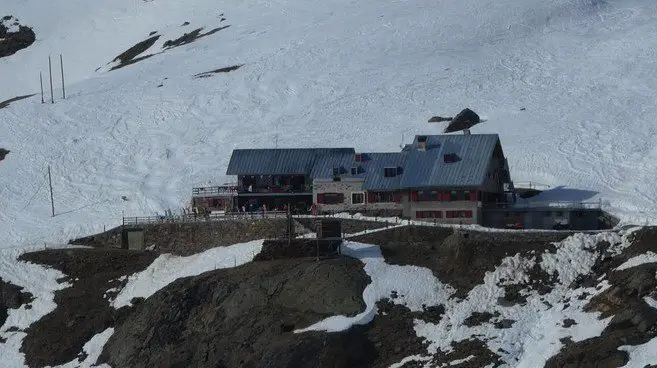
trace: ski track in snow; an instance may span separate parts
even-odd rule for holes
[[[428,353],[433,354],[440,352],[449,353],[452,349],[451,343],[466,340],[475,336],[486,344],[491,351],[499,353],[508,366],[529,368],[543,365],[551,357],[558,353],[562,345],[560,338],[569,337],[576,342],[599,335],[613,317],[598,319],[599,313],[584,313],[583,308],[592,298],[611,286],[606,280],[602,280],[597,287],[570,289],[569,285],[579,276],[590,272],[600,254],[595,248],[598,243],[605,241],[611,244],[611,253],[629,246],[634,229],[618,233],[610,232],[589,235],[578,233],[555,244],[557,249],[555,253],[546,252],[540,255],[540,266],[546,273],[556,276],[557,281],[551,292],[540,296],[537,291],[524,291],[527,299],[525,305],[500,306],[497,299],[505,295],[503,285],[526,284],[529,280],[528,271],[537,263],[537,257],[526,258],[518,254],[504,258],[494,271],[486,273],[482,284],[475,286],[464,299],[449,299],[455,289],[435,278],[430,270],[422,267],[390,265],[385,262],[378,246],[347,241],[342,248],[343,254],[360,259],[364,264],[364,270],[372,280],[362,293],[366,304],[365,311],[353,317],[333,316],[294,332],[321,331],[333,332],[345,330],[351,326],[370,323],[377,313],[376,302],[389,296],[393,290],[400,296],[390,301],[406,306],[412,311],[421,311],[423,306],[445,305],[445,313],[437,324],[415,320],[415,331],[418,336],[425,338],[430,342]],[[500,313],[497,317],[480,325],[469,327],[462,323],[474,312]],[[515,321],[509,329],[496,329],[493,324],[503,318]],[[577,323],[569,327],[563,327],[563,323],[568,317]],[[406,357],[405,362],[412,360],[423,361],[425,356]],[[584,298],[579,297],[584,293],[589,294]]]
[[[360,151],[397,151],[402,134],[407,141],[415,134],[438,133],[442,127],[425,123],[434,114],[454,114],[467,105],[489,120],[474,129],[474,133],[499,133],[515,182],[530,180],[553,186],[556,198],[601,202],[626,223],[657,223],[657,187],[651,184],[657,172],[657,128],[652,126],[657,76],[651,70],[657,51],[657,2],[646,0],[604,2],[549,0],[508,1],[468,0],[457,2],[351,2],[336,0],[315,4],[259,0],[222,4],[206,0],[195,0],[193,7],[175,0],[123,3],[112,1],[50,3],[34,0],[7,0],[2,8],[36,30],[38,42],[0,61],[0,100],[39,91],[37,71],[47,72],[47,54],[63,53],[67,78],[67,99],[41,105],[38,95],[0,110],[0,146],[12,151],[0,165],[0,237],[6,241],[0,247],[64,241],[120,224],[122,215],[147,215],[188,205],[191,187],[228,181],[224,173],[233,147],[273,147],[278,135],[278,146],[351,146]],[[105,64],[155,30],[164,35],[148,52],[154,51],[165,38],[174,38],[201,26],[206,30],[231,24],[229,28],[117,71],[105,72]],[[238,70],[203,79],[191,78],[198,73],[235,64],[246,64]],[[52,165],[56,217],[51,218],[46,173],[47,164]],[[58,86],[57,59],[53,78]]]

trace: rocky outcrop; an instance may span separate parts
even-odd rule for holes
[[[335,314],[354,315],[364,310],[362,291],[370,281],[362,269],[362,264],[356,260],[342,258],[319,262],[306,260],[257,262],[231,269],[217,270],[195,277],[178,280],[138,305],[133,313],[119,325],[105,347],[101,359],[116,367],[169,367],[174,366],[213,367],[345,367],[368,366],[374,358],[374,347],[363,336],[366,331],[355,329],[339,334],[304,333],[296,335],[293,331]]]
[[[82,350],[83,345],[95,335],[116,324],[126,314],[125,310],[116,310],[110,306],[105,294],[107,290],[118,287],[123,283],[118,280],[121,276],[144,270],[157,255],[147,252],[138,252],[110,249],[68,249],[66,250],[49,250],[21,255],[20,260],[50,266],[61,271],[67,275],[66,279],[72,286],[56,292],[54,300],[57,305],[54,311],[48,314],[25,330],[28,335],[24,338],[21,350],[25,355],[28,366],[32,367],[55,366],[74,360]]]
[[[3,326],[8,316],[8,309],[16,309],[25,304],[29,303],[33,298],[31,294],[26,292],[22,292],[22,288],[4,281],[0,277],[0,327]]]
[[[28,47],[34,43],[36,36],[34,32],[30,27],[24,26],[19,24],[19,20],[10,15],[0,18],[0,58],[12,55],[19,51]]]

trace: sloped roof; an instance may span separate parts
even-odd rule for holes
[[[489,134],[467,135],[456,134],[454,135],[438,135],[420,136],[426,138],[426,150],[421,150],[417,135],[412,145],[405,151],[408,156],[401,182],[401,188],[446,187],[478,187],[484,182],[490,160],[499,139],[498,134]],[[454,154],[457,160],[449,163],[444,162],[444,154]]]
[[[479,134],[475,135],[456,134],[452,135],[434,135],[416,136],[413,143],[405,146],[401,152],[379,153],[363,153],[363,162],[355,162],[355,150],[351,148],[237,149],[233,151],[227,171],[227,175],[307,175],[314,179],[327,179],[333,177],[333,168],[337,167],[341,169],[340,176],[344,178],[363,179],[364,190],[394,190],[410,188],[447,187],[478,187],[484,182],[490,160],[499,141],[498,134]],[[388,167],[400,168],[400,174],[391,178],[385,177],[384,170]],[[448,153],[457,159],[453,162],[445,162],[444,157]],[[426,149],[421,149],[418,137],[426,141]],[[359,167],[358,173],[353,176],[349,170],[353,167]]]
[[[406,159],[408,155],[401,152],[399,153],[363,153],[364,161],[360,163],[363,170],[364,183],[363,186],[365,190],[395,190],[400,188],[401,184],[402,175],[398,175],[395,177],[384,177],[384,169],[390,167],[398,168],[402,174],[405,170]]]
[[[355,152],[353,148],[286,148],[282,149],[237,149],[233,151],[227,170],[227,175],[308,175],[313,177],[332,174],[332,168],[345,160],[345,156],[351,161]]]

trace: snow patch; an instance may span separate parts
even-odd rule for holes
[[[640,345],[633,346],[627,345],[618,347],[618,350],[626,351],[629,355],[629,359],[627,364],[623,367],[633,368],[637,368],[646,367],[655,364],[657,361],[657,338],[653,338],[653,339],[644,344]]]
[[[139,297],[147,298],[177,279],[185,277],[198,275],[204,272],[217,269],[235,267],[250,262],[261,250],[263,240],[235,244],[230,246],[213,248],[200,253],[185,257],[168,254],[161,255],[145,270],[134,274],[128,277],[128,282],[111,303],[116,308],[131,305],[132,298]]]
[[[108,364],[95,365],[102,352],[104,346],[114,332],[114,328],[109,328],[95,335],[83,346],[83,351],[88,355],[85,359],[81,361],[78,359],[65,364],[54,367],[55,368],[75,368],[86,367],[107,368],[111,368]]]
[[[30,292],[34,298],[29,304],[32,308],[28,308],[24,305],[17,309],[9,309],[7,319],[4,325],[0,327],[0,338],[6,339],[5,343],[0,345],[0,355],[6,367],[22,367],[26,365],[24,355],[20,350],[24,338],[27,334],[22,331],[55,309],[54,292],[72,286],[67,282],[60,283],[56,281],[67,276],[58,270],[40,265],[17,260],[20,255],[30,252],[44,250],[44,247],[27,247],[25,248],[0,248],[0,278],[7,282],[23,288],[22,292]],[[6,331],[12,327],[17,327],[20,331],[10,332]],[[51,248],[72,248],[66,246]]]
[[[365,264],[364,269],[373,281],[364,289],[363,296],[366,306],[365,311],[353,317],[341,316],[333,316],[305,328],[296,330],[296,334],[308,331],[321,331],[334,332],[346,330],[354,325],[362,325],[371,322],[377,313],[376,301],[390,297],[392,291],[396,291],[398,297],[391,300],[396,304],[404,305],[412,311],[422,311],[423,304],[427,307],[442,304],[454,293],[454,289],[438,280],[429,269],[415,266],[401,266],[387,264],[383,258],[379,246],[354,242],[344,242],[341,247],[342,254],[348,256],[359,259]]]
[[[657,254],[650,251],[647,251],[646,253],[633,257],[629,259],[614,270],[619,271],[649,263],[653,263],[657,262]]]

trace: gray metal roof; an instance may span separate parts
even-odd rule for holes
[[[353,162],[354,148],[285,148],[283,149],[237,149],[233,151],[227,170],[227,175],[308,175],[314,177],[331,176],[333,166],[344,163],[346,157]]]
[[[227,175],[308,175],[314,179],[327,179],[333,177],[333,168],[338,167],[342,178],[363,179],[364,190],[392,190],[414,188],[447,187],[451,188],[466,187],[479,187],[484,181],[489,163],[499,139],[498,134],[479,134],[475,135],[456,134],[452,135],[436,135],[416,136],[413,143],[405,146],[401,152],[381,153],[363,153],[363,162],[355,162],[355,150],[350,148],[246,149],[237,149],[233,151],[227,171]],[[396,177],[388,178],[384,176],[385,167],[398,167],[401,172]],[[444,154],[454,154],[457,158],[456,162],[444,162]],[[426,150],[420,149],[419,137],[426,139]],[[359,167],[358,173],[353,176],[349,170],[353,167]]]
[[[490,160],[499,139],[498,134],[464,135],[457,134],[453,135],[432,135],[426,136],[427,147],[424,151],[419,149],[420,146],[417,135],[412,145],[406,152],[408,156],[406,165],[401,182],[401,188],[450,187],[476,187],[481,185],[485,178]],[[444,154],[456,154],[458,161],[449,163],[444,163]]]
[[[364,161],[360,163],[363,170],[364,183],[363,186],[365,190],[379,190],[383,191],[400,189],[402,176],[405,171],[406,160],[408,155],[405,153],[363,153]],[[401,171],[396,177],[384,177],[384,170],[389,167],[394,167]]]

